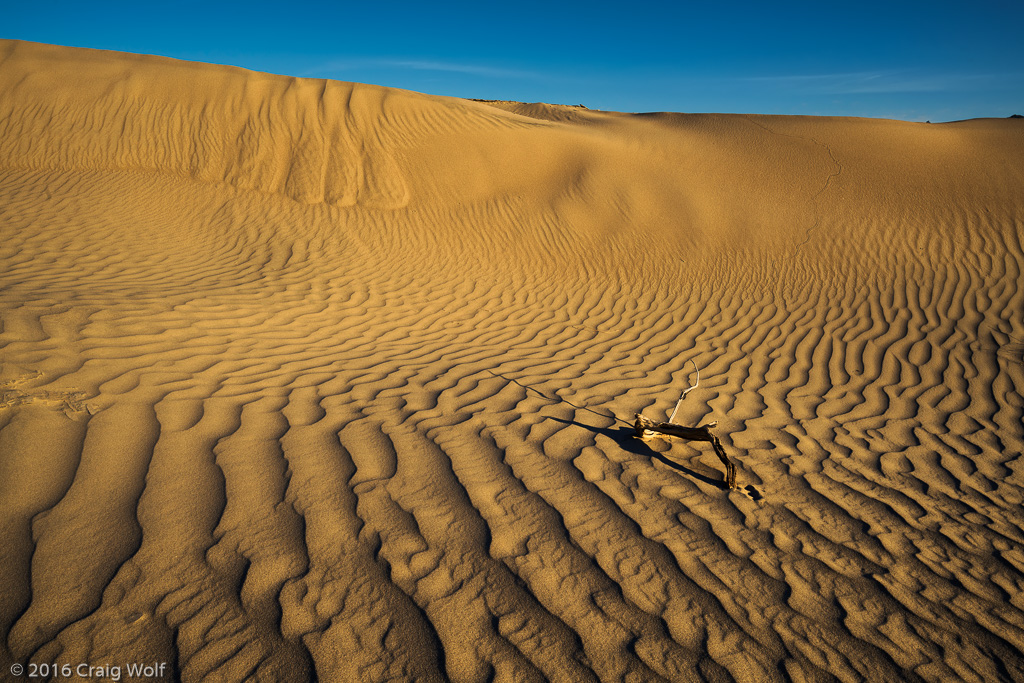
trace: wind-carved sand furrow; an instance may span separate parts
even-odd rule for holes
[[[32,533],[35,545],[32,555],[32,588],[35,598],[11,629],[8,638],[12,651],[24,655],[39,647],[66,625],[87,615],[99,606],[103,590],[118,569],[139,547],[141,535],[136,513],[136,506],[145,485],[145,476],[159,433],[159,426],[150,406],[125,404],[105,411],[89,420],[73,482],[56,505],[32,517]],[[83,577],[73,588],[65,584],[68,575]],[[102,557],[92,552],[96,546],[106,548]],[[133,423],[134,429],[125,430],[125,422]]]
[[[917,413],[917,407],[901,400],[900,394],[903,390],[902,379],[915,372],[895,351],[909,346],[907,339],[913,315],[902,306],[886,305],[883,300],[876,308],[872,308],[873,313],[880,316],[883,331],[876,337],[869,337],[863,348],[866,362],[864,375],[871,381],[864,387],[865,406],[878,406],[873,414],[860,419],[877,429],[890,425],[904,425],[904,430]],[[908,437],[904,436],[898,440],[906,443]]]
[[[309,670],[301,654],[268,637],[266,620],[253,619],[234,594],[241,589],[250,564],[226,553],[207,553],[215,543],[214,531],[223,513],[227,499],[222,471],[215,461],[214,452],[219,442],[240,431],[242,411],[225,401],[207,400],[199,420],[188,414],[183,421],[176,414],[181,402],[170,408],[158,403],[158,414],[168,427],[158,442],[138,514],[143,532],[142,546],[130,562],[131,571],[124,570],[113,580],[122,595],[95,626],[107,631],[109,647],[127,656],[146,641],[180,658],[178,665],[183,676],[208,675],[217,670],[226,676],[243,675],[247,671],[277,672]],[[138,583],[131,575],[152,572],[161,580]],[[177,553],[167,556],[163,542],[173,540]],[[179,509],[177,516],[160,515],[165,506]],[[161,622],[173,631],[173,636],[161,629]]]
[[[892,556],[896,561],[896,566],[906,563],[907,550],[913,553],[920,548],[927,549],[927,553],[932,553],[936,550],[944,548],[944,560],[925,558],[925,566],[934,561],[923,574],[944,576],[947,580],[955,576],[959,577],[961,581],[965,579],[971,581],[970,574],[966,572],[955,572],[955,567],[950,566],[949,553],[966,558],[971,558],[969,562],[982,561],[982,567],[985,563],[983,556],[965,555],[934,532],[922,531],[916,534],[908,534],[912,540],[915,536],[921,538],[920,534],[928,534],[919,545],[915,546],[913,542],[909,543],[904,539],[900,541],[904,549]],[[990,601],[990,606],[977,608],[987,613],[990,609],[1003,603],[1003,599],[998,593],[994,593],[986,586],[980,583],[974,583],[974,590],[988,596],[986,600]],[[941,609],[941,597],[933,597],[934,602],[923,614],[920,610],[920,603],[913,605],[908,605],[929,622],[935,624],[937,611]],[[948,624],[958,624],[948,626],[949,630],[954,633],[959,629],[967,628],[962,616],[947,616],[942,619]],[[1006,627],[993,629],[986,624],[984,625],[995,633],[1002,633],[1004,638],[1013,632]],[[942,592],[932,594],[939,596],[960,592],[953,589],[948,583]],[[898,599],[907,603],[902,591],[898,591],[892,594]],[[991,574],[991,569],[987,568],[980,571],[981,576]],[[911,574],[922,577],[922,572],[916,571]],[[849,484],[856,480],[847,479],[845,483]],[[1015,642],[1012,647],[1020,647],[1019,642]],[[933,584],[940,578],[936,577],[931,580]],[[883,526],[895,528],[891,523]],[[881,534],[880,537],[885,538],[888,534]],[[1019,637],[1014,635],[1014,639],[1019,641]]]
[[[215,544],[206,551],[206,560],[211,564],[242,562],[247,566],[239,597],[243,608],[248,612],[259,612],[262,619],[258,626],[270,630],[280,619],[277,598],[283,584],[306,570],[309,560],[301,542],[303,521],[284,500],[287,486],[287,469],[278,439],[287,431],[287,423],[280,414],[281,402],[269,398],[245,405],[242,409],[239,430],[219,440],[214,448],[217,465],[223,473],[227,503],[214,532]]]
[[[73,481],[81,456],[87,423],[67,420],[61,414],[37,409],[21,409],[0,428],[0,452],[6,455],[0,463],[0,512],[2,516],[0,540],[6,550],[0,563],[0,584],[7,587],[0,595],[0,633],[9,634],[12,626],[29,605],[32,588],[31,562],[37,540],[33,538],[32,521],[41,513],[54,507],[66,494]],[[48,454],[48,458],[40,459],[33,456],[39,450]]]
[[[446,648],[446,657],[450,670],[464,672],[491,666],[498,671],[513,671],[522,667],[516,661],[518,655],[508,651],[503,639],[489,629],[481,630],[471,645],[462,643],[451,629],[458,623],[458,633],[464,636],[465,624],[460,620],[468,613],[508,609],[501,606],[509,599],[501,596],[505,590],[517,590],[503,566],[492,564],[491,558],[477,557],[474,545],[464,546],[466,535],[455,531],[469,521],[454,513],[452,506],[458,506],[461,496],[448,494],[445,498],[450,501],[439,509],[433,504],[425,506],[425,500],[439,500],[432,493],[438,486],[452,492],[451,470],[443,465],[438,469],[435,462],[442,455],[434,444],[395,434],[395,444],[399,449],[416,448],[420,454],[419,458],[400,457],[406,468],[413,468],[421,473],[411,479],[400,477],[397,481],[419,482],[416,486],[389,487],[394,497],[403,501],[415,519],[415,527],[423,533],[423,542],[436,549],[427,554],[437,558],[429,572],[407,588],[438,628],[438,633]],[[395,540],[382,535],[383,543],[381,552],[388,557],[393,576],[403,585],[407,560],[397,563]],[[486,581],[492,586],[482,604],[478,599],[481,581]],[[463,616],[454,622],[456,613]]]
[[[417,675],[433,679],[442,677],[436,635],[422,613],[402,591],[393,586],[372,545],[359,537],[364,524],[357,514],[357,495],[348,482],[357,468],[351,456],[338,440],[338,432],[354,417],[345,405],[325,397],[320,403],[323,412],[293,421],[309,402],[302,392],[296,392],[285,410],[291,425],[282,442],[292,473],[286,497],[305,520],[305,543],[309,557],[309,568],[302,576],[287,580],[280,593],[282,614],[281,635],[287,639],[304,638],[320,677],[330,681],[369,676],[379,681],[389,676]],[[340,650],[349,653],[344,663],[335,663],[333,654]]]
[[[453,460],[453,466],[456,466],[459,461],[457,460]],[[472,492],[473,488],[470,488],[470,493],[472,496]],[[461,458],[458,460],[462,460]],[[497,540],[496,541],[497,543]]]
[[[487,522],[490,533],[489,554],[514,570],[520,559],[529,553],[527,544],[541,520],[537,518],[535,502],[514,476],[491,441],[478,438],[467,440],[446,429],[434,428],[436,442],[450,456],[452,470],[465,490],[478,514]],[[542,618],[530,629],[520,629],[503,635],[549,679],[587,677],[589,672],[580,666],[575,657],[582,649],[577,637],[556,613],[549,616],[541,609]],[[551,660],[553,652],[545,653],[557,642],[561,653]],[[528,593],[518,599],[533,602],[537,599]],[[500,623],[504,617],[499,617],[499,631],[503,631]]]
[[[645,535],[662,543],[673,553],[681,569],[719,599],[734,614],[736,609],[742,609],[745,616],[759,625],[777,630],[777,623],[772,627],[765,617],[771,618],[772,612],[765,613],[757,604],[759,599],[778,594],[777,584],[773,585],[756,572],[745,571],[725,586],[717,577],[731,576],[736,566],[730,566],[730,571],[724,571],[724,561],[728,554],[722,555],[721,550],[707,540],[703,533],[679,534],[688,527],[664,522],[651,524],[657,519],[671,519],[671,517],[652,516],[641,512],[646,506],[630,506],[626,509],[644,526]],[[717,625],[721,623],[723,618],[712,611],[707,622],[713,641],[726,634]],[[809,662],[799,653],[790,652],[790,656],[796,654],[796,661],[790,660],[788,666],[814,670],[815,666]],[[674,503],[659,497],[657,501],[662,515],[669,513]],[[735,652],[736,642],[723,642],[730,652]],[[695,527],[702,530],[707,528],[707,522],[701,520]],[[715,574],[707,571],[713,566]],[[746,600],[752,601],[740,608]],[[735,641],[734,636],[726,639]],[[723,660],[719,654],[716,659]],[[709,563],[705,568],[702,563]],[[726,661],[732,657],[725,656]],[[692,523],[687,519],[687,525]]]
[[[864,329],[862,322],[858,320],[858,311],[862,310],[862,293],[855,288],[844,288],[837,291],[831,290],[825,295],[833,301],[826,313],[825,333],[821,344],[820,355],[816,354],[811,358],[814,363],[827,365],[826,377],[829,385],[822,393],[823,402],[816,407],[817,418],[845,425],[848,415],[862,404],[864,388],[869,381],[858,375],[850,373],[850,341],[856,339],[856,330]]]
[[[505,451],[505,460],[510,462],[519,480],[527,485],[527,490],[535,490],[532,495],[541,497],[545,506],[552,505],[557,511],[562,524],[567,524],[567,532],[575,537],[580,534],[584,536],[573,543],[583,552],[595,556],[595,561],[606,567],[610,572],[609,576],[624,581],[626,608],[633,610],[637,609],[636,605],[647,605],[647,610],[662,619],[666,619],[678,630],[675,639],[684,638],[683,642],[696,643],[704,639],[698,634],[691,634],[690,620],[685,613],[678,613],[679,608],[675,604],[676,599],[688,604],[692,598],[684,593],[675,597],[643,595],[642,583],[635,588],[630,588],[631,580],[621,574],[622,570],[612,565],[605,565],[612,559],[604,557],[605,553],[614,551],[601,549],[603,543],[586,530],[591,526],[584,520],[577,520],[574,513],[569,511],[576,509],[576,504],[568,504],[569,500],[579,501],[581,492],[573,494],[573,487],[559,486],[544,474],[563,470],[552,463],[542,465],[543,461],[530,456],[531,450],[517,446],[514,439],[512,445],[502,448],[500,440],[498,446]],[[660,558],[661,571],[673,573],[672,560],[666,560],[666,555],[659,556],[660,550],[657,545],[650,545],[645,552]],[[580,509],[600,510],[603,506],[600,501],[601,497],[594,498],[588,493],[584,499],[592,499],[592,503]],[[712,610],[711,615],[705,618],[709,621],[719,621],[725,616],[719,611]],[[518,560],[519,569],[532,564],[528,561],[532,555]],[[569,475],[566,483],[573,481],[584,483],[578,476]],[[715,604],[714,600],[703,599],[703,603],[709,606]],[[738,655],[734,665],[739,666],[744,657]],[[533,489],[541,482],[546,482],[537,490]],[[558,476],[555,481],[565,479],[565,476]],[[711,655],[721,661],[714,651]],[[754,652],[758,651],[758,646],[753,645]],[[602,573],[597,576],[603,577],[607,574]],[[531,549],[531,544],[527,542],[527,547]],[[604,600],[612,600],[611,595]],[[632,527],[627,523],[626,530]],[[674,589],[669,589],[670,596]],[[757,656],[750,652],[749,656]],[[654,665],[648,661],[649,667]],[[655,586],[660,582],[654,581]],[[651,603],[652,597],[656,602]],[[566,470],[567,473],[575,470]]]
[[[178,402],[156,404],[156,413],[162,427],[146,477],[146,487],[139,501],[138,518],[142,533],[140,548],[111,581],[112,603],[63,632],[60,637],[64,642],[77,643],[75,635],[84,629],[103,635],[97,641],[105,649],[80,651],[81,661],[97,661],[98,657],[130,657],[141,648],[168,657],[165,661],[174,662],[182,654],[187,662],[191,660],[193,651],[203,645],[192,640],[176,640],[179,626],[187,633],[190,629],[174,620],[183,610],[176,604],[182,593],[190,594],[186,604],[193,604],[197,595],[219,583],[218,578],[196,570],[197,565],[205,566],[203,557],[213,541],[213,531],[226,503],[221,472],[214,462],[213,448],[218,440],[237,430],[236,412],[223,403],[211,403],[201,410],[201,417],[196,420],[190,407]],[[141,575],[159,577],[156,581],[141,581]],[[172,546],[176,551],[170,556],[163,551]],[[174,509],[174,515],[161,514],[164,509]],[[192,618],[198,613],[186,608]]]

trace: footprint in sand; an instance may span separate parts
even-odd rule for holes
[[[0,380],[0,410],[20,405],[37,403],[53,407],[63,412],[69,419],[76,420],[82,415],[95,413],[94,407],[84,401],[84,392],[75,389],[59,390],[55,391],[38,389],[24,386],[43,375],[40,371],[35,372],[8,380]]]

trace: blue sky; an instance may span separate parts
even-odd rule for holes
[[[0,37],[175,57],[284,74],[363,82],[450,96],[578,104],[609,110],[841,115],[940,121],[1024,113],[1024,4],[1021,0],[845,2],[646,2],[642,0],[575,2],[360,2],[235,3],[185,0],[173,3],[45,1],[10,3],[0,24]]]

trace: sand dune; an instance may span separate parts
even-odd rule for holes
[[[12,664],[166,662],[178,680],[1024,681],[1024,125],[1018,119],[925,124],[843,118],[609,113],[553,105],[467,101],[350,83],[290,78],[157,58],[0,40],[0,671]],[[738,490],[724,490],[722,468],[706,443],[633,439],[634,413],[664,420],[692,378],[692,359],[702,380],[679,409],[682,424],[718,420],[717,434],[738,468]]]

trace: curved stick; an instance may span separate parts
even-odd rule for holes
[[[687,361],[693,364],[697,374],[696,383],[684,390],[674,409],[669,417],[668,422],[669,424],[673,424],[677,412],[682,402],[688,393],[699,386],[699,368],[693,360]]]

